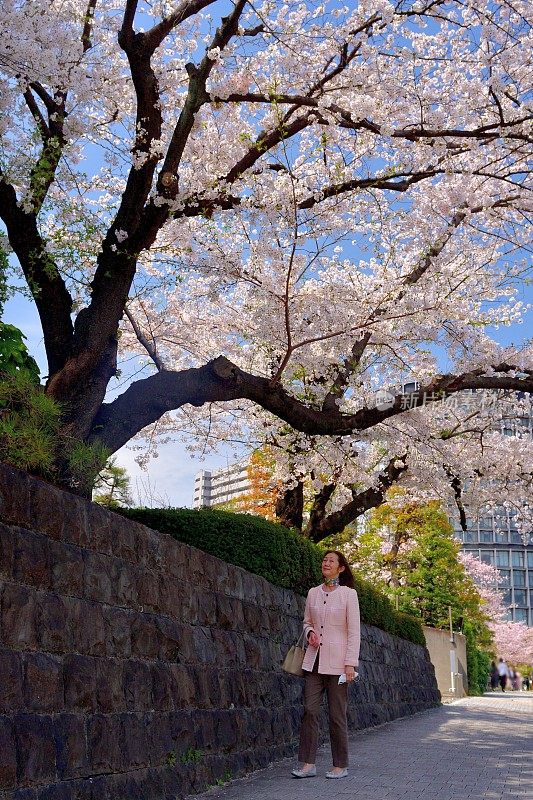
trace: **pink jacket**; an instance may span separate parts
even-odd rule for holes
[[[340,675],[345,672],[346,664],[358,668],[360,643],[360,618],[357,591],[345,586],[339,586],[331,592],[325,593],[321,585],[310,589],[306,602],[303,627],[306,638],[311,630],[317,633],[321,640],[318,673],[323,674]],[[303,661],[303,670],[312,671],[318,649],[309,645]]]

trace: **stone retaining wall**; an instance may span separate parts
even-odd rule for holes
[[[293,753],[301,716],[301,681],[285,676],[278,667],[283,654],[298,634],[304,601],[292,592],[272,586],[265,580],[8,467],[0,466],[0,799],[5,800],[174,800]],[[440,700],[427,650],[371,627],[363,627],[361,681],[351,688],[350,727],[362,728],[435,706]]]

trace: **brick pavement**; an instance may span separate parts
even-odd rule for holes
[[[289,775],[295,761],[285,760],[221,787],[214,787],[199,797],[209,800],[291,800],[297,798],[328,800],[333,796],[360,800],[533,800],[533,693],[498,693],[478,698],[468,698],[375,728],[350,735],[350,773],[348,778],[334,782],[323,777],[330,764],[329,745],[321,748],[317,760],[318,777],[298,781]]]

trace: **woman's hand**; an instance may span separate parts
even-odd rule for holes
[[[352,682],[354,681],[356,676],[356,672],[354,666],[345,665],[345,670],[347,682]]]
[[[319,644],[319,638],[317,634],[313,631],[312,630],[309,634],[308,639],[309,645],[313,647],[318,648]]]

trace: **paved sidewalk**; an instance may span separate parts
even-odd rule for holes
[[[467,698],[424,713],[350,735],[350,773],[348,778],[334,782],[323,777],[330,764],[329,746],[321,747],[317,761],[318,777],[298,780],[289,776],[295,761],[285,760],[224,786],[196,796],[208,800],[290,800],[301,797],[307,800],[331,800],[332,796],[356,800],[522,800],[533,799],[533,693],[489,693],[481,698]]]

